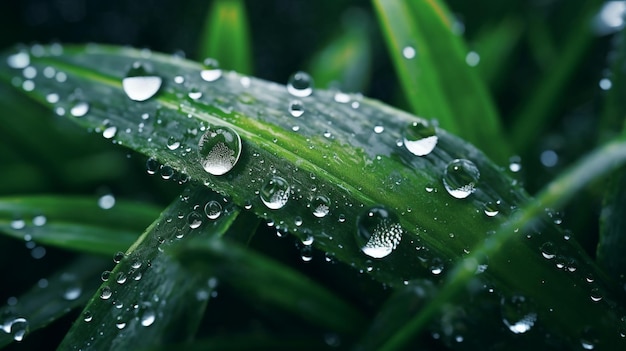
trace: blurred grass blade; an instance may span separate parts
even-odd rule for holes
[[[55,246],[59,248],[103,255],[111,255],[116,252],[128,248],[137,238],[146,226],[158,216],[159,210],[154,206],[118,200],[112,208],[106,210],[99,207],[97,198],[62,196],[22,196],[20,197],[0,198],[0,232],[20,240],[31,240],[46,245]]]
[[[604,203],[600,221],[600,232],[599,241],[597,249],[597,259],[600,266],[603,267],[608,274],[622,285],[626,284],[626,249],[626,219],[624,215],[626,212],[626,168],[622,167],[612,178],[605,191]]]
[[[360,312],[325,288],[302,274],[285,265],[226,240],[192,240],[174,249],[175,257],[182,262],[184,266],[192,267],[206,274],[214,275],[235,288],[240,294],[256,303],[265,304],[284,310],[323,328],[342,333],[355,334],[359,332],[365,318]]]
[[[621,131],[623,134],[626,130],[626,104],[623,97],[626,96],[626,72],[624,72],[624,66],[626,63],[626,32],[622,29],[613,39],[614,48],[612,54],[608,58],[610,66],[610,76],[604,78],[610,83],[610,88],[606,91],[600,123],[600,140],[604,140],[613,136]]]
[[[47,278],[47,287],[36,286],[17,298],[17,304],[0,308],[0,327],[4,332],[0,331],[0,349],[14,341],[21,340],[30,333],[44,327],[68,313],[75,308],[85,304],[88,299],[97,288],[100,274],[105,267],[106,260],[102,258],[84,256],[72,261],[57,273]]]
[[[442,306],[455,298],[476,274],[477,265],[489,256],[489,269],[495,264],[504,264],[513,262],[518,258],[510,255],[512,251],[501,249],[514,237],[529,230],[528,226],[537,225],[537,219],[548,209],[557,210],[578,192],[592,181],[608,174],[616,168],[626,163],[626,137],[621,137],[594,151],[550,183],[520,212],[516,214],[481,245],[472,251],[470,255],[457,263],[453,271],[447,278],[446,284],[429,304],[389,340],[381,350],[387,351],[402,350],[418,333],[424,329],[429,320],[441,310]],[[567,313],[556,315],[551,312],[553,305],[545,304],[545,300],[537,299],[536,317],[557,331],[575,330],[579,328]],[[623,338],[620,334],[623,330],[623,321],[614,320],[614,327],[594,328],[594,339],[609,350],[618,350],[623,348]],[[587,272],[587,286],[583,289],[572,290],[567,288],[568,298],[580,293],[579,299],[602,301],[612,288],[592,284],[602,273],[598,272]],[[541,293],[558,295],[563,292],[566,286],[571,284],[571,277],[560,276],[558,281],[543,279],[545,271],[536,270],[539,276],[535,282],[525,282],[536,287]],[[552,247],[558,248],[558,260],[569,259],[572,252],[550,241],[544,241],[541,254],[549,261],[557,255]],[[591,315],[595,309],[601,309],[600,305],[587,303],[577,306],[573,314],[578,315]],[[514,280],[528,279],[527,277],[511,275],[505,279]],[[526,260],[528,271],[537,269],[531,265],[536,262]],[[585,262],[573,262],[575,269],[579,265]],[[581,280],[574,280],[574,284],[583,284]],[[581,340],[586,336],[580,335]]]
[[[427,119],[436,118],[439,122],[440,126],[476,145],[496,161],[503,162],[510,156],[508,144],[504,137],[497,111],[484,83],[480,79],[478,71],[466,63],[468,51],[462,39],[452,31],[451,15],[442,2],[437,0],[374,0],[376,11],[387,42],[388,48],[407,99],[415,113]]]
[[[252,64],[251,60],[252,56],[248,20],[244,0],[214,0],[207,14],[202,33],[199,52],[199,57],[201,60],[205,58],[213,58],[219,61],[220,67],[246,74],[252,74]]]
[[[141,351],[167,351],[174,350],[197,351],[215,350],[224,351],[245,351],[254,350],[291,351],[296,350],[303,351],[336,350],[336,347],[331,347],[326,344],[318,337],[311,338],[309,335],[273,335],[259,334],[259,332],[253,332],[255,333],[218,336],[206,339],[199,339],[189,343],[173,344],[147,349],[141,349]]]
[[[579,65],[583,60],[585,53],[593,42],[594,36],[591,26],[591,21],[598,11],[603,2],[602,0],[585,1],[579,10],[578,19],[569,22],[577,24],[569,27],[569,33],[566,38],[558,58],[543,76],[535,89],[531,89],[531,94],[527,101],[523,101],[520,111],[514,118],[514,123],[510,131],[514,150],[521,154],[527,153],[527,148],[535,144],[527,141],[536,139],[536,135],[541,135],[546,127],[550,126],[550,120],[557,116],[556,109],[567,84],[576,73]]]
[[[520,41],[524,27],[520,19],[516,17],[506,17],[498,23],[488,26],[480,31],[477,35],[471,46],[473,51],[479,55],[479,63],[477,67],[483,80],[492,87],[492,91],[497,91],[499,86],[503,83],[507,70],[513,62],[512,57],[514,52]]]
[[[193,336],[202,317],[214,283],[207,277],[187,271],[168,255],[163,253],[164,248],[176,244],[188,236],[196,236],[206,238],[224,235],[240,211],[231,207],[224,208],[224,213],[216,220],[209,220],[204,213],[194,209],[202,207],[210,200],[221,201],[218,196],[203,188],[188,187],[178,200],[171,204],[126,252],[114,255],[114,261],[118,262],[110,273],[108,278],[91,298],[85,309],[63,340],[59,349],[134,349],[173,342],[183,342]]]
[[[416,156],[401,140],[412,137],[413,127],[425,123],[422,119],[358,95],[348,94],[349,103],[336,102],[334,92],[291,88],[231,72],[221,72],[219,79],[209,82],[202,79],[202,65],[176,57],[119,47],[90,45],[64,47],[61,55],[44,46],[42,55],[30,57],[30,63],[37,71],[51,66],[68,77],[63,83],[37,75],[31,83],[37,88],[23,93],[44,105],[69,111],[67,118],[105,138],[149,156],[230,198],[233,203],[275,223],[282,230],[304,239],[311,235],[317,248],[336,259],[364,272],[391,288],[402,286],[405,281],[433,276],[432,265],[439,265],[439,277],[448,275],[452,264],[485,242],[486,234],[497,230],[516,208],[523,206],[530,198],[503,170],[472,145],[438,128],[434,128],[436,146],[427,156]],[[573,240],[565,241],[561,229],[552,223],[544,226],[532,241],[520,235],[508,240],[489,261],[489,268],[481,275],[503,293],[516,291],[556,311],[546,319],[560,321],[548,325],[548,331],[556,339],[574,342],[566,335],[575,335],[587,325],[599,330],[601,339],[622,347],[626,340],[613,340],[616,323],[624,312],[621,307],[607,304],[614,299],[610,293],[604,294],[600,305],[589,299],[589,286],[583,283],[588,272],[598,276],[593,284],[606,291],[610,284],[584,252]],[[122,83],[130,67],[139,65],[149,67],[153,75],[142,78],[160,85],[143,101],[133,101],[136,91],[125,90]],[[541,255],[540,246],[550,240],[576,262],[578,269],[565,275]],[[366,219],[378,212],[383,226],[398,244],[388,237],[380,248],[387,256],[372,255],[361,237],[378,233],[377,225]],[[229,161],[225,166],[211,150],[223,151],[224,142],[206,150],[218,135],[228,136],[234,142],[228,146]],[[0,82],[20,82],[21,71],[0,65]],[[298,118],[293,115],[293,93],[299,95],[304,111]],[[44,99],[52,91],[60,96],[53,106]],[[498,205],[498,215],[490,217],[483,210]],[[566,297],[557,291],[568,291]]]
[[[371,21],[365,12],[354,9],[345,14],[343,30],[318,52],[314,56],[309,65],[308,71],[313,78],[317,87],[324,88],[336,88],[342,91],[353,92],[363,92],[370,80],[372,54],[370,44],[370,34]]]

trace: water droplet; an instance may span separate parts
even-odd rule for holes
[[[110,139],[114,137],[116,135],[117,131],[117,127],[115,126],[110,126],[105,129],[104,130],[102,134],[105,139]]]
[[[377,134],[379,134],[383,132],[384,130],[384,126],[380,125],[376,125],[374,128],[374,132]]]
[[[310,262],[313,258],[313,251],[311,246],[305,246],[301,248],[300,251],[301,258],[303,262]]]
[[[602,294],[599,288],[594,288],[592,289],[591,290],[590,297],[593,302],[598,302],[602,300],[603,298]]]
[[[125,328],[126,324],[126,322],[124,321],[122,316],[118,316],[116,320],[116,327],[121,330]]]
[[[509,330],[515,334],[522,334],[528,332],[534,325],[537,319],[537,314],[532,311],[532,306],[528,300],[523,296],[515,295],[509,298],[503,298],[501,301],[501,306],[502,320]]]
[[[603,90],[610,90],[612,87],[612,81],[608,78],[602,78],[599,82],[599,87]]]
[[[357,233],[356,237],[357,243],[365,254],[374,258],[383,258],[391,253],[401,241],[403,230],[399,223],[397,216],[392,212],[381,206],[375,206],[366,211],[363,215],[359,216],[357,220]]]
[[[301,240],[302,244],[306,246],[308,246],[312,245],[314,241],[314,237],[311,235],[307,235],[306,237]]]
[[[159,163],[156,159],[151,157],[146,162],[146,170],[148,174],[152,175],[156,174],[156,172],[159,168],[160,164]]]
[[[49,103],[54,104],[58,102],[59,100],[59,95],[55,93],[51,93],[46,95],[46,101]]]
[[[471,52],[468,52],[465,58],[465,60],[468,66],[473,67],[477,66],[479,64],[480,60],[480,55],[474,51],[469,51]]]
[[[191,211],[187,217],[187,221],[189,226],[191,229],[195,229],[199,227],[202,223],[202,217],[198,212],[194,211]]]
[[[493,217],[497,215],[499,213],[498,204],[497,202],[486,202],[484,205],[484,213],[489,217]]]
[[[512,156],[509,160],[509,170],[514,173],[516,173],[520,171],[522,167],[521,162],[521,158],[518,156]]]
[[[180,147],[180,143],[175,137],[171,136],[170,138],[169,136],[167,143],[167,147],[168,149],[173,151],[179,148]]]
[[[162,165],[161,167],[160,165],[160,175],[162,179],[167,180],[171,179],[174,175],[175,174],[175,170],[170,166],[166,165]]]
[[[100,298],[104,300],[108,300],[112,295],[112,292],[110,288],[108,287],[103,287],[101,290],[100,294]]]
[[[443,181],[444,186],[450,195],[458,199],[462,199],[467,197],[475,191],[475,187],[480,175],[478,168],[471,161],[463,159],[455,159],[448,164],[444,172]]]
[[[326,197],[322,195],[320,195],[315,197],[311,203],[311,207],[313,210],[313,214],[315,217],[322,218],[329,214],[330,206],[330,200]]]
[[[185,79],[183,76],[178,75],[174,77],[174,81],[176,84],[180,84],[184,83]]]
[[[240,156],[242,148],[240,136],[233,130],[227,127],[216,127],[208,129],[199,140],[198,147],[198,152],[202,166],[205,171],[213,175],[222,175],[228,172],[234,167]]]
[[[82,117],[88,113],[89,109],[89,104],[86,102],[77,102],[70,110],[71,115],[75,117]]]
[[[304,112],[304,107],[301,101],[297,100],[294,100],[290,102],[289,108],[289,112],[292,116],[297,118],[298,117],[302,116]]]
[[[222,212],[222,207],[221,205],[218,201],[212,200],[208,202],[207,202],[204,208],[205,213],[208,218],[212,220],[218,219]]]
[[[20,230],[24,228],[25,228],[26,222],[22,219],[16,219],[12,220],[10,225],[12,229],[16,230]]]
[[[116,281],[119,285],[124,284],[127,280],[127,276],[124,272],[120,272],[117,274]]]
[[[197,100],[201,98],[202,96],[202,92],[194,88],[192,88],[190,92],[188,94],[189,98],[194,99],[192,100]]]
[[[206,58],[203,62],[203,69],[200,74],[202,79],[208,82],[212,82],[218,80],[222,75],[222,71],[219,67],[219,62],[212,58]]]
[[[12,335],[14,340],[18,342],[22,341],[25,336],[28,332],[29,328],[29,324],[27,320],[24,318],[17,318],[11,322],[10,331]]]
[[[144,101],[149,99],[155,95],[161,87],[162,81],[161,77],[151,74],[143,63],[136,61],[132,66],[127,73],[125,78],[122,80],[123,90],[130,99],[136,101]]]
[[[407,59],[413,59],[416,55],[416,51],[414,47],[410,46],[407,46],[403,48],[402,53],[403,57],[404,57]]]
[[[110,209],[114,207],[116,202],[115,197],[111,194],[105,194],[98,199],[98,205],[101,209],[106,210]]]
[[[350,102],[350,95],[347,94],[342,92],[337,92],[334,96],[334,100],[339,103],[346,103]]]
[[[438,141],[438,137],[434,126],[426,122],[418,121],[420,122],[414,122],[407,127],[403,136],[403,144],[411,153],[417,156],[424,156],[429,154],[436,146]]]
[[[11,68],[18,69],[22,69],[27,67],[30,63],[30,57],[27,51],[21,51],[7,57],[7,63]]]
[[[546,242],[541,245],[540,249],[543,257],[549,260],[554,258],[556,255],[556,250],[555,245],[551,242]]]
[[[122,261],[122,258],[123,260],[125,256],[124,252],[120,251],[119,251],[114,255],[113,260],[115,264],[116,262],[116,264]]]
[[[85,311],[83,314],[83,320],[88,323],[89,321],[90,323],[93,319],[93,314],[89,311]]]
[[[274,210],[279,209],[285,206],[289,199],[290,193],[290,186],[286,180],[277,176],[273,176],[269,181],[264,184],[259,193],[261,199],[265,206],[270,209]]]
[[[101,276],[101,280],[107,282],[110,277],[111,272],[107,270],[106,270],[102,272]]]
[[[142,311],[140,318],[141,324],[142,326],[147,327],[151,325],[155,322],[156,318],[156,315],[154,311],[150,308],[143,308]]]
[[[34,217],[33,218],[33,225],[38,226],[42,226],[46,224],[47,220],[47,218],[43,215],[38,215]]]
[[[78,299],[82,293],[82,287],[75,275],[66,273],[61,276],[61,280],[63,285],[62,297],[66,300],[71,301]]]
[[[288,80],[287,89],[290,94],[294,96],[301,97],[306,97],[311,95],[313,91],[313,80],[311,76],[305,72],[299,71],[292,75]]]

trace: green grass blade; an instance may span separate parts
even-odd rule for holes
[[[0,232],[20,240],[28,239],[43,244],[71,250],[102,255],[111,255],[117,251],[124,250],[135,241],[144,228],[158,215],[159,209],[150,205],[118,200],[112,208],[106,210],[99,207],[97,198],[62,196],[24,196],[18,197],[0,198]]]
[[[29,334],[43,327],[65,315],[75,308],[84,305],[98,286],[99,277],[108,260],[102,258],[85,256],[72,261],[57,273],[47,278],[47,287],[35,286],[23,295],[19,296],[16,304],[0,308],[0,326],[5,331],[0,333],[0,348],[10,344],[16,338],[21,340]],[[22,329],[26,324],[28,329]]]
[[[168,207],[161,215],[124,254],[116,255],[119,262],[111,271],[110,276],[91,298],[85,309],[63,340],[59,349],[68,350],[76,347],[86,349],[137,349],[161,344],[187,341],[194,334],[203,315],[211,291],[214,287],[208,277],[189,272],[163,251],[170,245],[175,245],[186,237],[196,236],[205,238],[224,235],[240,211],[229,206],[217,220],[210,220],[196,208],[217,197],[206,189],[188,187],[178,200]]]
[[[218,336],[206,339],[200,339],[189,343],[179,344],[174,344],[147,349],[143,349],[140,351],[168,351],[172,350],[201,351],[211,350],[230,351],[264,350],[287,351],[300,350],[304,351],[333,350],[337,349],[326,344],[318,337],[311,338],[309,335],[271,335],[259,334],[259,331],[247,334],[239,334],[222,336]]]
[[[422,117],[437,119],[442,127],[478,146],[496,161],[503,162],[510,156],[508,144],[503,133],[495,106],[477,70],[466,63],[467,48],[460,37],[453,33],[449,11],[440,1],[432,0],[409,1],[403,0],[374,0],[376,11],[387,42],[388,48],[407,99],[413,111]],[[410,52],[407,59],[407,46]]]
[[[600,266],[604,268],[607,273],[622,284],[626,284],[626,257],[623,252],[626,252],[626,220],[623,215],[626,211],[626,168],[621,168],[612,178],[605,192],[603,208],[600,223],[600,235],[597,250],[597,259]]]
[[[614,37],[614,48],[613,55],[609,56],[611,72],[610,76],[606,77],[610,83],[610,88],[606,93],[603,106],[600,124],[600,140],[611,137],[617,133],[626,131],[626,105],[623,101],[623,97],[626,92],[626,75],[623,71],[623,66],[626,61],[626,33],[623,29]]]
[[[557,115],[555,109],[563,91],[569,80],[577,73],[577,68],[581,63],[586,51],[593,41],[594,37],[591,27],[591,19],[595,16],[604,1],[598,0],[584,2],[578,15],[579,20],[571,21],[580,25],[570,26],[570,31],[564,43],[559,56],[553,63],[549,70],[539,82],[536,88],[531,90],[531,94],[527,101],[523,102],[522,106],[514,118],[514,123],[510,131],[511,138],[515,151],[522,154],[526,152],[528,147],[535,145],[528,140],[536,140],[536,136],[541,134],[550,124],[550,120]]]
[[[360,312],[327,289],[300,273],[285,265],[232,242],[217,240],[192,240],[177,248],[173,255],[186,266],[193,267],[202,272],[217,276],[221,280],[225,281],[243,295],[258,303],[266,304],[292,313],[315,325],[344,334],[355,334],[359,332],[365,318]]]
[[[67,75],[67,81],[62,83],[39,76],[32,81],[37,88],[25,94],[45,104],[45,94],[54,91],[62,97],[53,107],[63,107],[69,112],[75,103],[76,87],[80,87],[81,98],[89,104],[89,112],[78,118],[68,115],[69,119],[120,144],[152,157],[221,193],[228,194],[236,205],[249,208],[257,216],[271,220],[280,228],[302,239],[312,234],[315,246],[338,260],[369,274],[390,288],[403,285],[405,281],[432,276],[431,266],[439,263],[445,273],[467,252],[483,246],[487,234],[498,229],[515,208],[523,206],[529,198],[525,191],[475,147],[441,129],[436,129],[437,147],[425,157],[416,156],[400,143],[408,126],[424,121],[378,102],[350,94],[350,104],[335,102],[333,91],[315,90],[311,96],[301,97],[305,113],[295,118],[288,109],[294,98],[284,86],[230,72],[222,72],[221,78],[211,82],[201,80],[202,65],[176,57],[125,48],[91,45],[87,47],[65,47],[62,56],[46,51],[39,57],[31,57],[31,64],[36,70],[51,66]],[[609,333],[623,310],[605,303],[613,300],[610,293],[605,294],[604,303],[597,304],[589,299],[589,287],[583,284],[587,271],[598,271],[585,253],[573,240],[565,241],[561,229],[551,224],[532,240],[517,236],[500,248],[483,275],[502,292],[518,291],[555,310],[554,318],[568,323],[548,325],[550,335],[572,341],[563,335],[577,335],[580,329],[590,324]],[[397,234],[401,226],[402,237],[398,246],[385,258],[372,258],[361,251],[362,244],[357,240],[359,218],[367,218],[370,207],[382,205],[398,218],[389,229]],[[219,177],[204,171],[197,149],[202,133],[229,127],[242,139],[241,157],[229,172]],[[133,101],[124,93],[121,82],[130,66],[138,60],[148,65],[164,81],[157,94],[143,102]],[[480,172],[480,178],[465,185],[475,190],[466,199],[460,199],[449,194],[442,179],[454,159],[468,159]],[[578,269],[565,275],[541,255],[540,247],[546,241],[553,241],[578,264]],[[277,175],[291,185],[279,209],[270,209],[259,195]],[[321,218],[313,214],[318,196],[326,197],[329,212]],[[0,65],[0,81],[10,82],[19,72]],[[483,210],[488,202],[499,203],[499,214],[489,218]],[[599,274],[594,284],[608,291],[609,282]],[[570,298],[563,298],[556,288],[567,288]],[[201,92],[202,98],[189,98],[188,93],[194,90]],[[541,280],[552,282],[543,294]],[[572,316],[573,309],[586,312]]]
[[[244,0],[214,0],[206,17],[201,39],[199,53],[201,59],[208,58],[213,58],[219,61],[220,66],[225,69],[234,70],[244,74],[248,74],[252,73],[252,54],[247,14]]]
[[[369,83],[371,68],[372,55],[370,41],[370,18],[364,13],[355,10],[347,14],[346,23],[343,27],[343,31],[339,33],[328,44],[315,54],[309,65],[308,71],[313,78],[317,87],[324,88],[336,88],[342,91],[353,92],[363,92]]]
[[[504,255],[502,248],[520,232],[524,233],[528,226],[536,223],[536,219],[547,209],[557,210],[584,187],[592,181],[611,172],[617,167],[626,163],[626,138],[620,138],[594,151],[552,182],[532,201],[519,213],[514,216],[466,258],[460,261],[447,279],[447,283],[427,306],[391,338],[381,349],[387,351],[400,350],[411,341],[440,310],[442,306],[452,300],[475,275],[477,266],[484,257],[490,257],[490,266],[497,262],[493,259],[498,257],[502,264],[517,260],[508,249]],[[543,280],[546,272],[537,270],[533,273],[538,275],[537,280],[528,284],[538,285],[535,294],[557,294],[562,299],[591,299],[598,296],[602,301],[611,287],[589,284],[583,289],[571,289],[585,282],[565,276],[552,276],[557,281]],[[588,303],[576,306],[576,310],[554,315],[550,310],[554,305],[541,305],[546,301],[536,297],[538,302],[537,319],[542,320],[557,331],[563,332],[580,328],[575,320],[575,315],[592,315],[594,309],[601,309],[600,305]],[[617,350],[623,347],[624,340],[620,335],[623,330],[623,322],[620,316],[606,317],[603,327],[594,327],[594,339],[604,347]],[[593,282],[604,274],[598,270],[585,272],[588,276],[587,283]],[[525,277],[511,275],[507,279],[512,280],[528,279]],[[560,249],[558,255],[566,257],[570,252]],[[528,271],[533,271],[535,267],[527,266]],[[580,339],[585,339],[585,335],[580,335]],[[568,294],[560,294],[566,290]]]

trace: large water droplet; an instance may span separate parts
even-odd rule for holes
[[[207,202],[204,208],[205,213],[208,218],[212,220],[218,219],[222,212],[222,207],[221,205],[218,201],[212,200],[208,202]]]
[[[77,102],[70,110],[71,115],[75,117],[81,117],[85,115],[89,110],[89,104],[86,102]]]
[[[402,55],[407,59],[413,59],[416,55],[416,51],[414,47],[410,46],[407,46],[402,49]]]
[[[156,315],[154,311],[150,308],[145,307],[147,308],[142,309],[142,313],[140,317],[141,324],[142,326],[147,327],[153,324],[156,319]]]
[[[25,336],[28,332],[29,328],[29,324],[27,320],[24,318],[17,318],[11,322],[10,330],[14,340],[19,342],[22,341]]]
[[[30,57],[27,51],[21,51],[7,57],[7,63],[11,68],[18,69],[22,69],[27,67],[30,63]]]
[[[436,133],[435,127],[426,122],[423,122],[414,122],[406,128],[403,138],[403,144],[411,153],[417,156],[424,156],[429,154],[435,147],[438,141],[438,137]]]
[[[292,75],[288,80],[287,89],[290,94],[294,96],[301,97],[306,97],[311,95],[313,91],[313,80],[311,76],[305,72],[299,71]]]
[[[228,172],[234,167],[240,156],[242,147],[241,140],[238,134],[230,128],[226,127],[215,127],[209,129],[200,139],[198,146],[198,152],[202,166],[205,171],[213,175],[222,175]]]
[[[149,73],[148,69],[142,63],[137,61],[132,66],[127,73],[125,78],[122,80],[123,90],[130,99],[136,101],[144,101],[154,96],[160,88],[162,83],[162,78]]]
[[[320,196],[315,197],[311,203],[311,207],[313,210],[313,214],[315,217],[322,218],[329,214],[330,206],[330,200],[326,197],[322,195],[318,195]]]
[[[108,287],[103,287],[100,292],[100,298],[104,300],[108,300],[112,295],[112,292],[110,288]]]
[[[290,193],[290,186],[286,180],[278,176],[274,176],[268,181],[264,184],[259,193],[260,198],[267,208],[274,210],[279,209],[285,206],[289,199]]]
[[[374,258],[383,258],[391,253],[401,241],[403,230],[399,223],[398,218],[394,213],[381,206],[376,206],[369,209],[357,219],[357,233],[356,237],[357,243],[365,254]]]
[[[206,81],[211,82],[218,80],[222,75],[222,71],[219,67],[219,62],[212,58],[206,58],[203,63],[203,69],[201,72],[201,78]]]
[[[501,301],[501,305],[502,321],[508,328],[512,332],[516,334],[520,334],[528,332],[534,325],[537,319],[537,314],[532,310],[532,306],[528,300],[523,296],[515,295],[509,298],[503,298]]]
[[[476,184],[480,178],[480,173],[477,167],[471,161],[463,159],[455,159],[448,164],[444,172],[443,181],[444,186],[450,195],[458,199],[466,198],[474,192]]]

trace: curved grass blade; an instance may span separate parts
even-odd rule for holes
[[[134,242],[145,227],[157,217],[159,210],[154,206],[118,200],[112,208],[106,210],[100,207],[96,198],[61,196],[23,196],[21,197],[0,198],[0,232],[21,240],[32,240],[39,243],[66,249],[109,256],[118,251],[126,249]]]
[[[199,50],[200,58],[212,58],[218,60],[221,67],[237,71],[244,74],[252,74],[251,49],[250,36],[249,32],[248,21],[244,1],[240,0],[215,0],[212,4],[206,17]]]
[[[204,311],[215,282],[207,277],[187,271],[168,255],[161,252],[168,246],[175,245],[186,236],[210,237],[224,235],[240,211],[229,206],[218,219],[209,220],[199,208],[212,199],[220,202],[218,197],[206,189],[189,187],[137,240],[125,253],[120,252],[113,258],[117,263],[96,293],[91,298],[81,316],[74,324],[58,349],[72,349],[76,347],[84,349],[136,349],[169,343],[186,341],[194,335]]]
[[[322,350],[335,350],[337,349],[322,342],[319,337],[312,338],[307,335],[296,336],[290,335],[267,335],[256,333],[241,334],[222,336],[218,336],[206,339],[193,340],[193,342],[181,344],[174,344],[158,347],[146,349],[142,349],[142,351],[163,351],[176,350],[197,351],[213,350],[228,351],[265,350],[285,351],[300,350],[304,351],[309,350],[313,351]]]
[[[605,192],[604,202],[600,222],[600,235],[597,250],[597,259],[600,266],[603,267],[608,274],[622,285],[626,284],[626,258],[623,253],[626,252],[626,220],[623,215],[626,211],[626,168],[622,167],[619,171],[614,174]]]
[[[344,29],[314,56],[309,65],[308,71],[314,79],[316,86],[323,88],[336,88],[342,91],[355,92],[362,92],[369,83],[372,57],[369,32],[371,26],[369,17],[365,13],[353,10],[346,15]]]
[[[15,305],[0,307],[0,349],[14,341],[20,341],[30,333],[39,329],[58,319],[75,308],[84,305],[97,287],[100,274],[106,266],[106,262],[103,258],[83,256],[73,261],[57,273],[46,279],[47,283],[46,287],[35,286],[20,297]]]
[[[337,297],[331,292],[302,274],[285,265],[229,241],[228,240],[191,240],[182,245],[175,248],[174,255],[185,266],[194,267],[200,271],[215,276],[231,285],[244,296],[252,300],[256,303],[267,304],[295,314],[311,323],[330,330],[346,334],[355,334],[359,332],[365,319],[361,313],[349,304]]]
[[[587,156],[550,184],[520,212],[514,216],[466,258],[461,260],[449,276],[446,284],[435,298],[418,314],[392,337],[381,349],[387,351],[403,349],[441,308],[445,304],[452,300],[475,275],[478,263],[488,256],[492,265],[495,258],[503,256],[503,247],[514,238],[517,232],[527,230],[546,209],[559,209],[572,197],[585,186],[595,179],[607,174],[626,162],[626,138],[622,137],[609,143]],[[623,316],[613,320],[603,328],[586,326],[594,330],[591,336],[583,332],[585,326],[578,326],[579,340],[568,340],[577,348],[576,342],[589,345],[593,348],[600,346],[609,350],[618,350],[623,348],[625,341],[622,335],[624,328],[624,309],[619,309]],[[600,302],[609,292],[609,287],[596,286],[595,281],[603,276],[600,271],[593,272],[587,271],[586,286],[584,290],[573,291],[567,288],[568,294],[582,294],[581,299],[587,298],[595,302]],[[542,305],[545,301],[538,300],[536,313],[546,324],[554,326],[556,330],[577,330],[576,322],[568,318],[561,319],[550,312],[554,305]],[[563,291],[565,284],[552,282],[547,279],[533,283],[545,293],[558,294]],[[594,313],[587,310],[602,308],[597,304],[587,304],[576,306],[575,311],[565,311],[562,315],[575,314],[588,315]],[[544,243],[542,254],[549,261],[557,255],[553,249],[549,250]],[[570,253],[560,247],[558,255],[567,258]],[[509,262],[515,260],[507,249],[504,260]],[[514,280],[524,277],[510,276],[506,279]],[[576,285],[584,282],[577,280],[568,283]],[[577,265],[583,262],[574,262],[574,267],[578,269]],[[616,302],[608,302],[610,306]],[[533,266],[526,269],[532,270]]]
[[[509,145],[504,136],[495,106],[477,71],[466,63],[467,49],[461,38],[452,31],[451,17],[448,10],[441,1],[431,0],[408,1],[404,0],[374,0],[374,5],[387,42],[389,51],[395,65],[398,76],[413,112],[425,118],[433,118],[438,120],[441,127],[475,144],[496,161],[502,162],[510,156]]]
[[[86,102],[90,112],[79,116],[67,116],[80,125],[116,142],[150,156],[219,192],[231,196],[233,203],[246,207],[260,217],[272,220],[280,228],[304,239],[311,234],[315,246],[338,260],[369,273],[390,288],[403,285],[406,280],[446,276],[455,262],[482,244],[514,211],[529,200],[527,193],[481,152],[465,141],[435,127],[436,147],[427,156],[417,156],[402,141],[414,124],[418,126],[426,121],[375,101],[349,94],[349,104],[335,102],[333,92],[315,89],[309,96],[297,96],[306,109],[298,118],[289,111],[294,98],[286,87],[231,72],[222,72],[220,79],[207,83],[201,76],[202,65],[174,57],[125,48],[91,45],[87,47],[65,47],[63,55],[47,51],[38,57],[31,57],[31,64],[37,70],[50,66],[68,76],[63,84],[40,76],[32,81],[37,88],[25,93],[37,101],[46,104],[44,96],[52,90],[62,97],[54,106],[71,110],[76,104]],[[489,258],[489,267],[482,275],[504,294],[518,292],[556,311],[547,319],[555,322],[546,324],[553,336],[571,342],[567,335],[577,335],[584,326],[602,330],[601,337],[612,342],[612,334],[623,307],[614,305],[611,293],[603,294],[602,304],[589,300],[589,286],[584,284],[588,271],[596,277],[593,285],[604,291],[610,291],[610,284],[579,246],[563,239],[563,232],[551,222],[540,228],[541,233],[530,237],[516,235],[499,248],[498,254]],[[202,135],[233,130],[242,139],[241,150],[229,150],[234,155],[242,152],[230,171],[222,175],[207,174],[202,162],[206,155],[197,152]],[[138,62],[149,67],[161,85],[155,95],[143,102],[132,101],[121,86],[128,69]],[[393,236],[382,248],[389,254],[380,259],[362,252],[358,226],[370,230],[369,213],[383,213],[381,206],[390,214],[387,221],[381,221],[385,232]],[[577,264],[577,270],[567,273],[554,268],[554,264],[542,256],[540,246],[549,240]],[[450,173],[468,166],[470,161],[480,173],[464,173],[458,188],[450,186]],[[0,67],[0,81],[10,82],[19,72],[7,67]],[[484,210],[496,204],[496,216],[487,215]],[[201,97],[188,97],[191,90],[201,91]],[[310,94],[305,88],[294,92],[298,95]],[[559,293],[566,288],[567,297]]]

